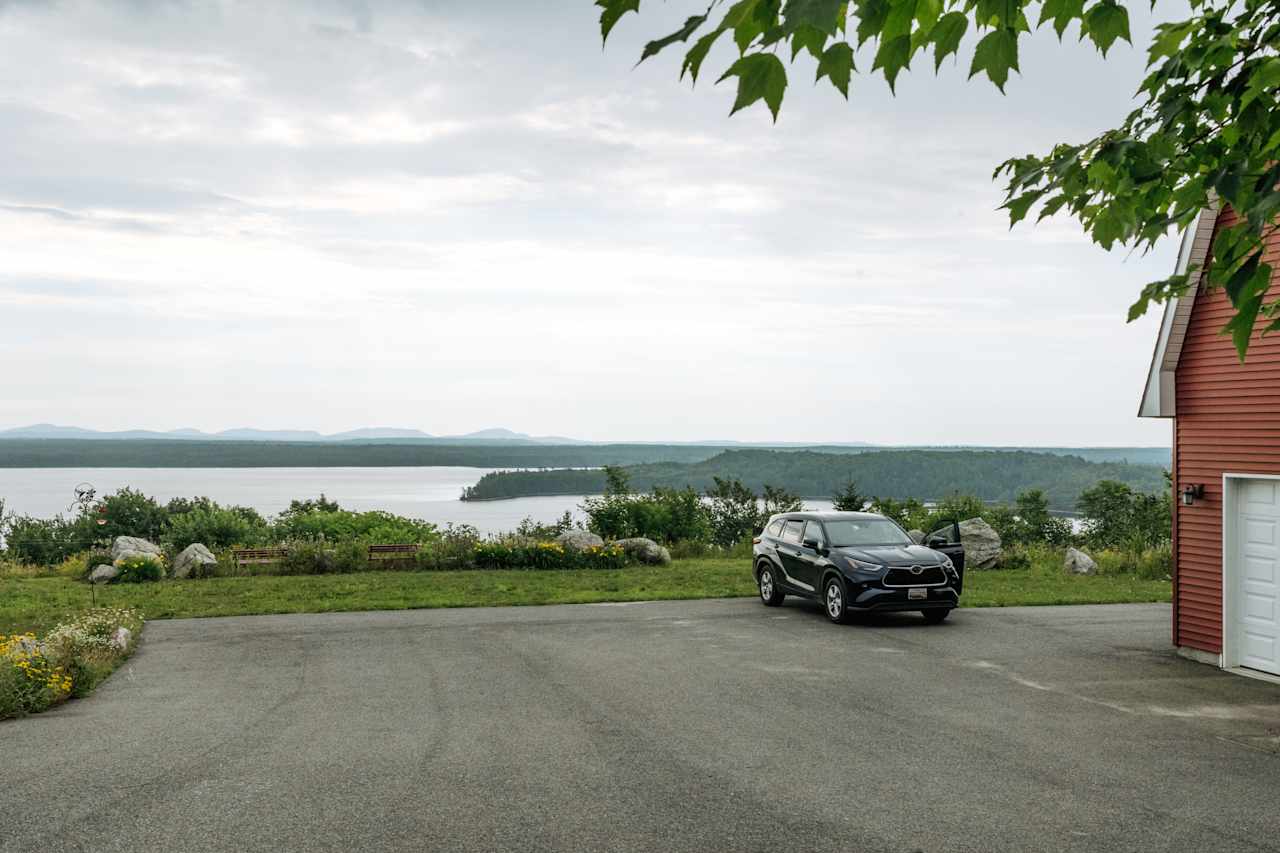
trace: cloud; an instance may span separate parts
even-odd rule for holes
[[[1009,230],[990,171],[1001,159],[1093,133],[1124,115],[1142,57],[1118,48],[1106,64],[1086,49],[1037,35],[1006,98],[954,69],[903,76],[895,99],[879,81],[858,77],[849,105],[798,71],[777,126],[758,110],[727,118],[731,94],[723,85],[680,86],[670,56],[634,67],[640,44],[677,11],[660,6],[625,24],[602,54],[591,10],[569,4],[315,0],[286,4],[60,1],[0,4],[0,330],[6,357],[27,365],[3,416],[10,421],[77,421],[100,427],[228,426],[226,394],[272,421],[328,431],[364,425],[370,411],[393,405],[405,424],[443,434],[504,422],[523,430],[604,438],[841,438],[898,442],[1093,443],[1165,442],[1164,431],[1129,417],[1150,349],[1151,321],[1126,327],[1123,314],[1141,282],[1167,274],[1173,248],[1139,259],[1097,250],[1068,222]],[[832,427],[759,402],[761,389],[794,388],[825,405]],[[184,388],[182,396],[140,413],[137,388]],[[100,369],[85,372],[80,354],[87,345]],[[1135,34],[1151,24],[1135,11]]]

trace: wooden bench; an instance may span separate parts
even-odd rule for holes
[[[241,568],[253,565],[264,565],[278,563],[288,555],[290,549],[284,548],[258,548],[256,549],[234,549],[232,553],[236,567]]]
[[[368,545],[368,559],[371,564],[405,564],[413,561],[420,549],[419,544],[399,544],[395,545]]]

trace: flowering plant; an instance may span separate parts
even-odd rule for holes
[[[73,695],[83,696],[112,672],[134,649],[144,621],[135,610],[120,608],[104,608],[89,611],[70,621],[58,625],[41,639],[30,633],[0,636],[0,719],[40,712]]]

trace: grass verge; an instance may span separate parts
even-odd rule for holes
[[[723,558],[679,560],[667,567],[634,567],[617,570],[407,572],[369,572],[349,575],[236,577],[105,586],[96,589],[97,606],[137,608],[148,619],[258,614],[574,603],[751,596],[756,594],[748,560]],[[967,573],[963,604],[968,607],[1149,602],[1170,600],[1169,581],[1144,580],[1131,575],[1076,577],[1045,568]],[[91,606],[89,585],[61,577],[0,577],[0,633],[41,632]]]

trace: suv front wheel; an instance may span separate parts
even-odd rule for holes
[[[771,565],[766,562],[761,562],[757,574],[757,578],[760,597],[764,604],[768,606],[778,606],[783,602],[785,595],[778,584]]]
[[[828,618],[833,622],[839,624],[845,622],[847,617],[846,601],[844,584],[839,578],[834,576],[829,578],[824,586],[823,605]]]

